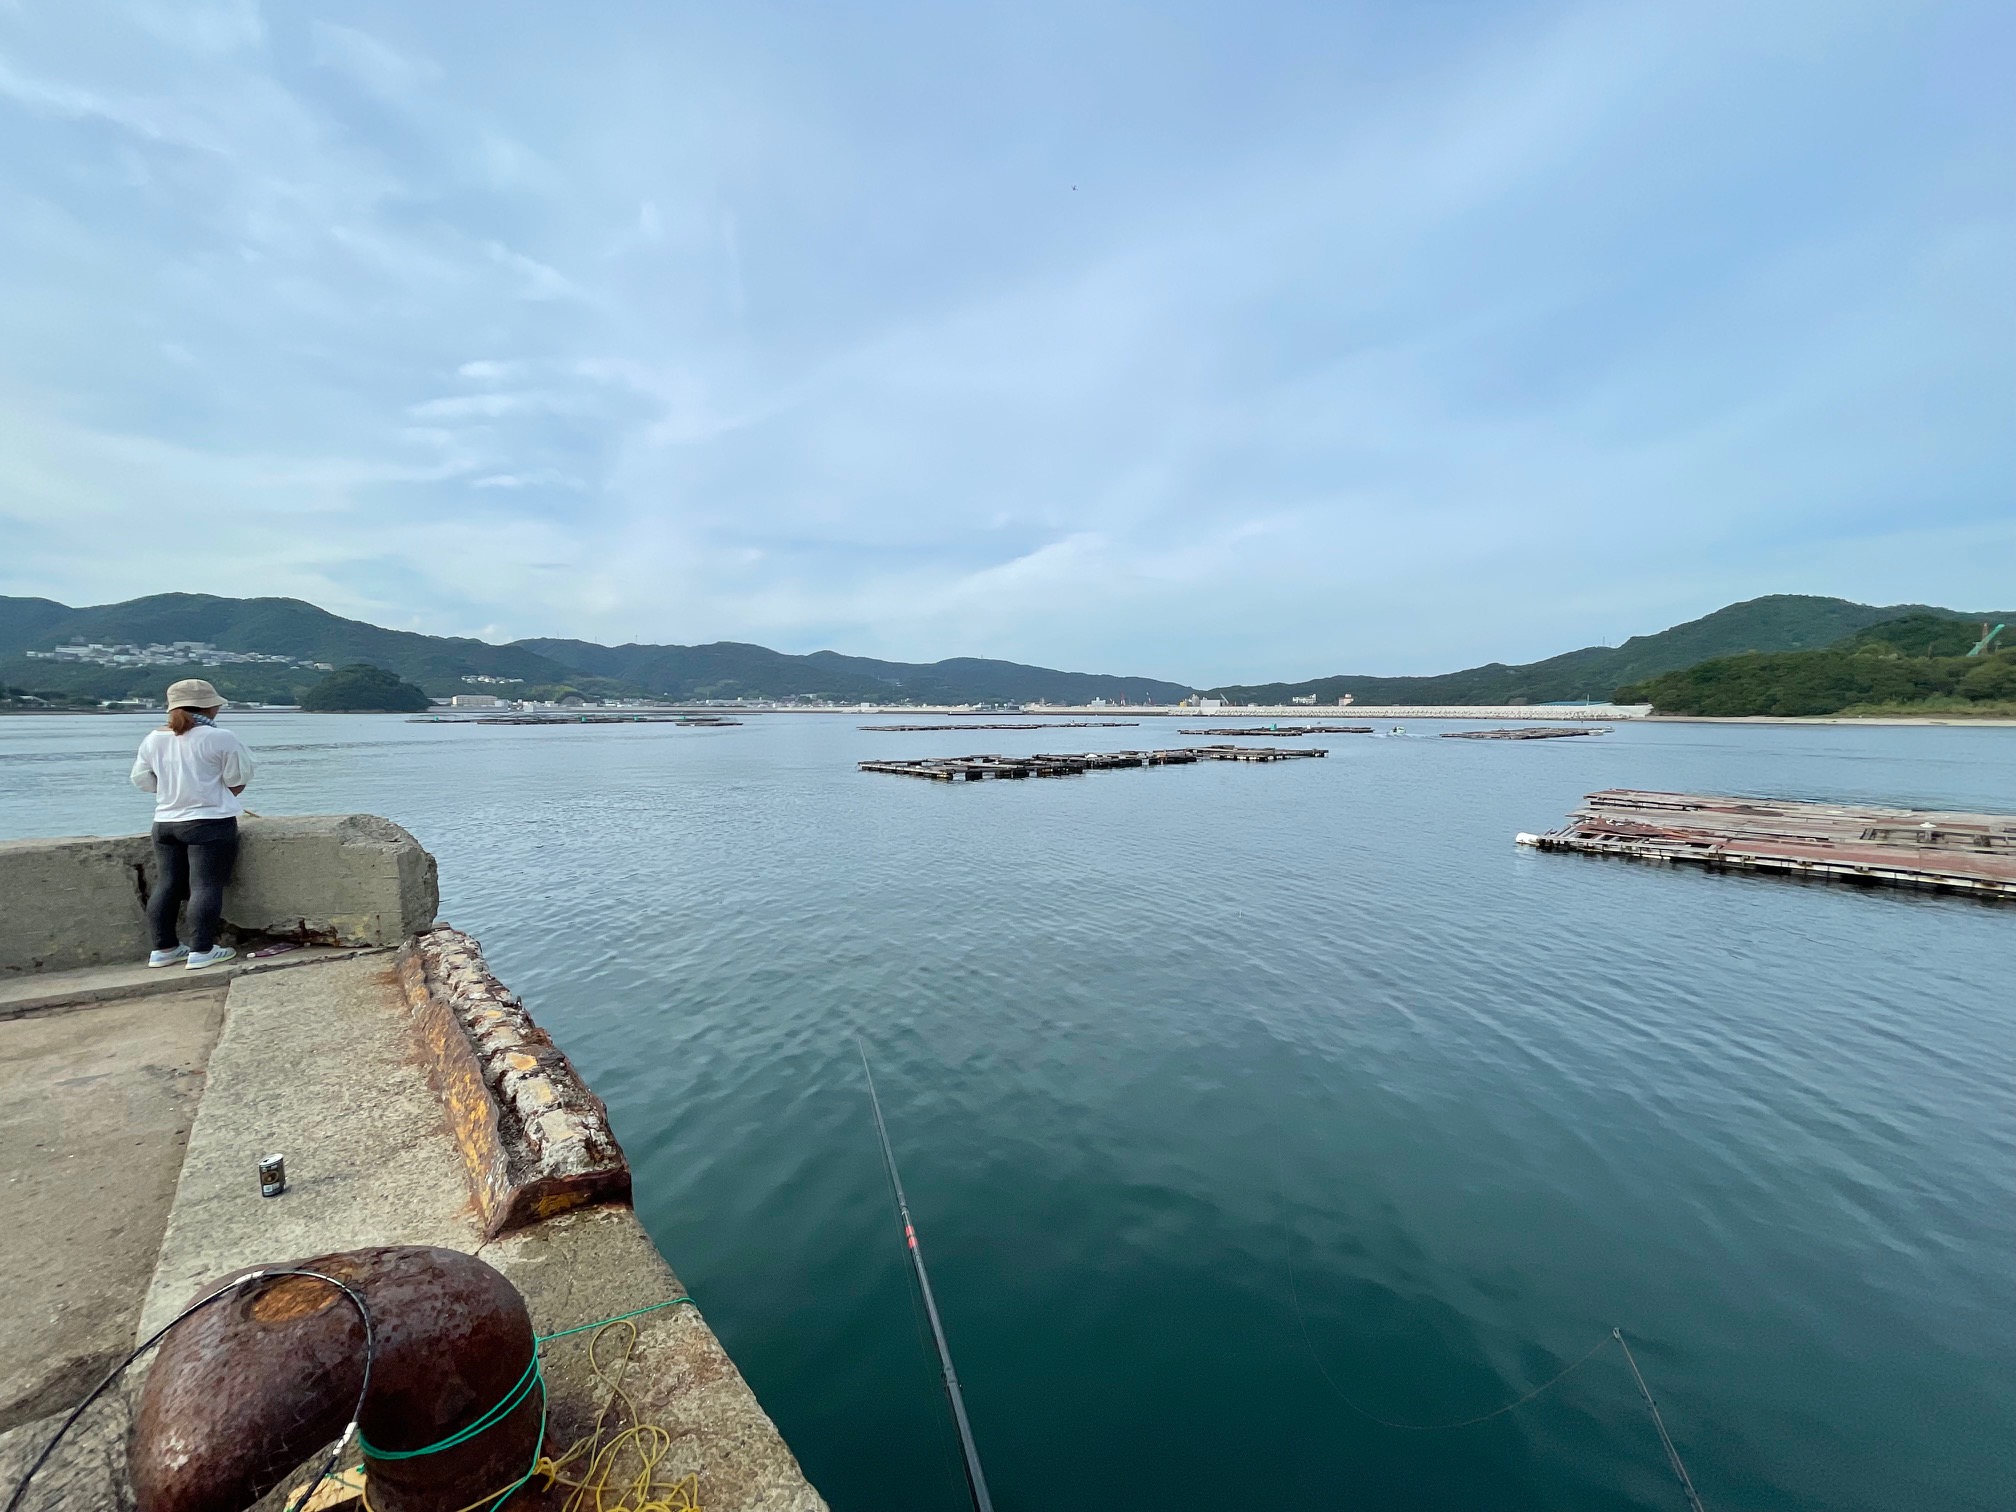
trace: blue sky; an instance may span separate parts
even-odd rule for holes
[[[972,653],[1196,682],[1441,669],[1613,641],[1767,591],[2016,608],[2016,9],[1999,4],[1470,3],[789,5],[245,4],[0,2],[0,591],[92,603],[174,588],[297,595],[375,622],[445,633],[758,643],[917,659]]]

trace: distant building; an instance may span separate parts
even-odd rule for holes
[[[71,642],[47,651],[26,651],[27,658],[118,667],[141,666],[183,666],[197,664],[210,667],[245,664],[300,665],[327,667],[317,663],[297,662],[296,658],[272,654],[219,650],[208,642],[180,641],[168,643],[153,643],[143,647],[128,643],[111,644]]]
[[[1336,706],[1341,708],[1350,706],[1354,701],[1355,695],[1347,694],[1340,697],[1336,700]]]
[[[1305,696],[1292,696],[1291,702],[1296,705],[1313,706],[1316,702],[1316,695],[1307,695]]]
[[[449,700],[450,706],[456,708],[491,708],[498,707],[502,701],[498,696],[486,694],[455,694]]]

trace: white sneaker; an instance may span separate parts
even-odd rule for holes
[[[206,952],[192,952],[187,957],[187,969],[195,970],[223,963],[235,957],[237,953],[233,947],[219,945]]]
[[[151,952],[147,963],[149,967],[156,968],[169,966],[190,955],[189,946],[179,944],[171,950],[155,950]]]

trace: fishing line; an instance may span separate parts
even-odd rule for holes
[[[1614,1341],[1620,1347],[1650,1413],[1671,1467],[1687,1499],[1690,1512],[1706,1511],[1619,1326],[1597,1340],[1588,1350],[1549,1379],[1514,1400],[1481,1414],[1452,1421],[1425,1424],[1390,1420],[1368,1411],[1344,1392],[1329,1371],[1317,1349],[1300,1301],[1294,1261],[1294,1236],[1288,1213],[1285,1185],[1280,1185],[1282,1219],[1292,1308],[1309,1357],[1338,1400],[1358,1416],[1389,1429],[1412,1432],[1435,1432],[1471,1427],[1507,1414],[1542,1396]]]
[[[992,1512],[991,1499],[972,1434],[957,1376],[934,1298],[881,1109],[864,1041],[857,1032],[855,1036],[871,1101],[871,1107],[886,1170],[903,1227],[906,1249],[923,1302],[941,1367],[941,1374],[959,1437],[969,1493],[976,1512]]]
[[[1394,1430],[1416,1432],[1444,1431],[1476,1425],[1510,1412],[1541,1395],[1591,1358],[1613,1339],[1611,1334],[1603,1336],[1585,1353],[1546,1382],[1513,1401],[1476,1416],[1439,1423],[1410,1423],[1386,1419],[1364,1408],[1345,1393],[1330,1373],[1317,1350],[1300,1302],[1293,1252],[1293,1232],[1288,1223],[1285,1190],[1282,1194],[1284,1235],[1292,1306],[1302,1338],[1310,1358],[1340,1401],[1356,1414],[1372,1422]]]

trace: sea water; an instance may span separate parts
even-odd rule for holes
[[[1553,826],[1584,791],[1616,785],[2016,811],[2016,729],[1622,725],[1606,736],[1521,744],[1333,735],[1326,760],[1115,771],[1065,779],[950,786],[857,772],[862,757],[1184,744],[1166,719],[1127,729],[889,735],[850,715],[754,716],[738,728],[431,726],[387,717],[228,713],[260,761],[248,802],[265,813],[375,811],[406,825],[440,857],[444,916],[471,932],[608,1103],[636,1171],[639,1211],[819,1487],[839,1509],[956,1509],[965,1499],[934,1362],[920,1335],[852,1037],[866,1040],[997,1504],[1012,1508],[1675,1509],[1684,1505],[1643,1400],[1613,1344],[1517,1411],[1443,1432],[1387,1427],[1473,1418],[1522,1396],[1622,1327],[1708,1509],[1961,1512],[2016,1506],[2016,907],[1526,851],[1511,836]],[[0,836],[137,832],[150,812],[125,775],[145,718],[0,719]]]

